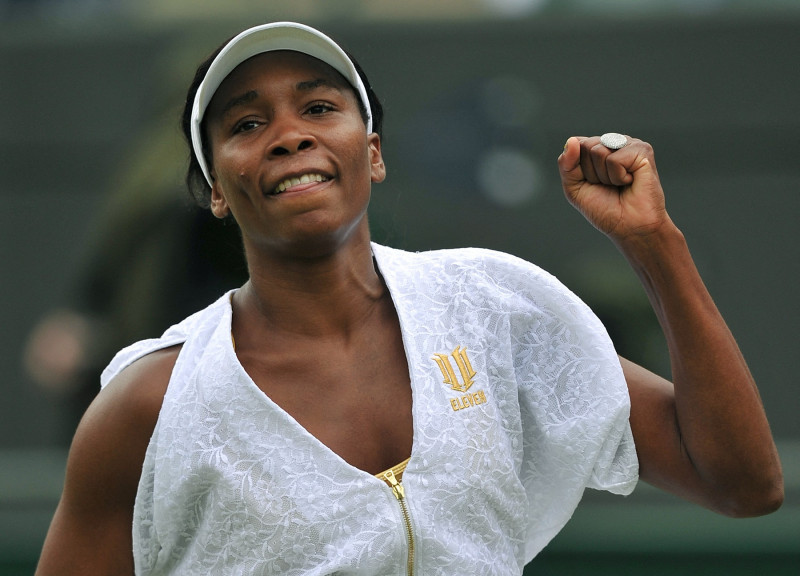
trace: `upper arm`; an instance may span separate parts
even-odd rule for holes
[[[620,358],[631,398],[631,426],[640,466],[640,478],[651,484],[725,515],[737,517],[756,516],[774,511],[783,502],[783,486],[779,460],[767,427],[759,432],[757,424],[766,421],[759,401],[732,402],[719,391],[692,394],[697,384],[683,385],[679,399],[672,383],[633,363]],[[728,396],[733,396],[738,390],[728,389]]]
[[[36,574],[133,574],[132,537],[133,508],[145,453],[153,431],[179,348],[173,347],[147,355],[129,366],[102,390],[88,409],[77,429],[69,454],[63,493],[46,538]]]
[[[631,400],[630,422],[639,461],[640,478],[646,482],[692,501],[708,505],[702,494],[703,486],[683,443],[677,417],[674,388],[671,382],[628,360],[620,358]]]

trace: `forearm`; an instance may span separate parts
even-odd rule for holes
[[[780,464],[757,388],[738,346],[708,292],[694,264],[683,235],[668,219],[657,231],[646,235],[630,237],[616,243],[640,278],[663,329],[669,348],[674,388],[674,410],[676,434],[689,461],[710,499],[716,500],[715,507],[730,514],[749,514],[748,507],[768,507],[780,504],[782,497],[782,478]]]

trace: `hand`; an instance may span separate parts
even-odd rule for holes
[[[657,172],[652,148],[647,142],[628,137],[628,144],[621,149],[611,150],[600,143],[600,137],[571,137],[567,141],[558,162],[563,188],[567,198],[595,227],[619,244],[631,238],[649,235],[661,228],[669,219],[665,207],[664,195]]]

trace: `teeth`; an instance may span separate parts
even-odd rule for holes
[[[320,174],[305,174],[300,177],[289,178],[283,181],[276,187],[275,192],[280,193],[293,186],[300,184],[304,184],[312,182],[321,182],[326,181],[326,178]]]

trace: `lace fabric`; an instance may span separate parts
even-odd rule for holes
[[[412,453],[402,479],[416,543],[415,562],[421,574],[517,574],[569,520],[586,487],[628,494],[637,483],[638,465],[628,420],[629,398],[617,357],[602,325],[586,306],[552,277],[535,266],[508,255],[475,248],[412,254],[376,245],[372,248],[398,312],[411,376],[414,429]],[[346,463],[310,434],[258,389],[237,361],[230,339],[231,310],[228,296],[167,331],[162,338],[139,343],[121,352],[102,376],[104,384],[132,360],[164,346],[184,342],[147,452],[135,507],[134,549],[137,574],[405,574],[407,545],[404,520],[391,490],[383,481]]]

